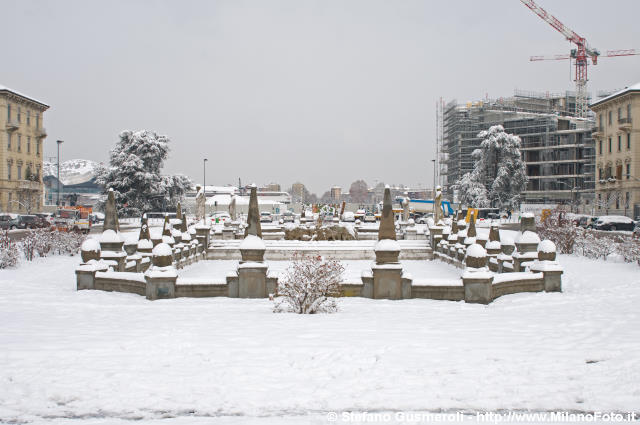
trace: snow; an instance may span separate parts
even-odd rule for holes
[[[100,252],[101,248],[99,242],[95,239],[88,238],[82,243],[81,247],[81,251],[94,252]]]
[[[537,251],[539,252],[548,253],[552,253],[556,252],[556,245],[550,240],[544,240],[538,244],[538,248]]]
[[[501,242],[499,241],[490,241],[486,243],[485,248],[488,249],[501,249]]]
[[[175,240],[172,236],[168,236],[164,235],[166,236],[162,236],[162,243],[164,244],[168,244],[170,245],[175,244]]]
[[[525,212],[523,213],[522,213],[521,217],[524,218],[534,218],[534,214],[531,212]]]
[[[493,281],[494,284],[506,282],[509,282],[526,279],[538,279],[543,278],[543,273],[515,272],[512,273],[507,273],[495,274]]]
[[[162,267],[153,266],[143,274],[145,277],[154,278],[177,278],[178,274],[176,269],[172,266],[168,266]]]
[[[123,240],[121,235],[110,229],[104,230],[100,237],[100,242],[109,243],[115,243],[122,242]]]
[[[477,244],[473,244],[468,247],[466,251],[466,255],[469,257],[475,258],[479,258],[486,257],[486,251],[481,245]]]
[[[264,242],[260,237],[253,235],[247,235],[240,244],[239,249],[244,250],[263,250],[267,248]]]
[[[138,241],[137,246],[138,249],[152,249],[153,247],[153,243],[151,240],[143,239]]]
[[[155,256],[171,256],[172,254],[172,249],[168,244],[164,243],[160,243],[154,247],[151,253]]]
[[[96,272],[96,278],[99,277],[113,279],[121,279],[125,280],[141,282],[142,283],[146,283],[143,273],[127,272],[117,272],[110,270],[105,272]]]
[[[516,239],[516,243],[525,244],[532,244],[536,243],[536,244],[540,242],[540,239],[536,232],[529,231],[525,231]]]
[[[630,218],[625,216],[620,216],[611,215],[607,216],[600,216],[597,221],[603,223],[630,223],[634,221]]]
[[[95,177],[98,164],[94,161],[83,159],[72,159],[60,163],[60,181],[65,185],[73,185],[88,182]],[[57,177],[57,163],[54,163],[43,161],[43,168],[42,170],[43,176],[52,176]]]
[[[383,239],[381,240],[380,240],[375,244],[374,251],[399,251],[401,250],[400,245],[396,240],[387,239]]]
[[[634,411],[640,403],[637,378],[640,373],[640,329],[637,325],[640,281],[637,264],[611,263],[560,254],[560,262],[565,268],[562,293],[526,293],[503,296],[489,305],[416,299],[396,301],[341,298],[337,314],[304,316],[271,313],[273,303],[266,299],[186,298],[151,302],[137,295],[97,291],[76,291],[74,270],[78,257],[41,258],[19,269],[0,270],[0,416],[5,423],[129,424],[133,421],[146,424],[326,424],[327,411],[382,412],[414,411],[451,412],[462,410],[471,415],[483,411]]]

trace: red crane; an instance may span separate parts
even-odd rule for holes
[[[543,56],[531,56],[530,61],[551,60],[558,60],[575,59],[576,105],[576,116],[581,117],[586,117],[588,109],[587,82],[587,73],[588,59],[591,59],[593,65],[597,65],[598,58],[601,54],[598,50],[590,47],[585,39],[566,26],[556,18],[538,5],[532,0],[521,0],[522,3],[566,37],[566,39],[575,44],[576,48],[571,50],[571,54],[565,55]],[[625,50],[611,50],[606,52],[605,57],[639,55],[640,51],[633,49],[627,49]]]

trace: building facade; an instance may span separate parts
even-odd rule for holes
[[[634,85],[611,95],[592,104],[591,108],[596,114],[597,127],[592,135],[596,141],[596,215],[624,215],[634,218],[640,216],[640,83]]]
[[[594,143],[591,134],[595,125],[593,120],[574,117],[575,96],[569,93],[562,95],[540,94],[517,91],[513,97],[458,104],[454,101],[446,105],[443,115],[443,143],[440,151],[444,154],[444,165],[441,169],[443,189],[447,197],[456,203],[454,187],[457,181],[474,167],[472,152],[479,147],[482,141],[478,136],[479,132],[495,125],[502,125],[506,132],[520,136],[522,158],[525,163],[529,180],[523,196],[523,202],[541,204],[569,204],[584,209],[593,208],[594,188]]]
[[[332,186],[330,190],[330,196],[332,201],[337,202],[341,201],[342,191],[342,190],[340,186]]]
[[[16,212],[23,213],[39,211],[42,207],[43,201],[43,184],[42,179],[43,157],[43,142],[47,135],[43,123],[43,114],[50,106],[8,88],[0,86],[0,209],[4,212]]]

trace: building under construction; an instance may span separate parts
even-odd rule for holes
[[[563,95],[533,93],[516,91],[513,97],[479,101],[462,104],[452,101],[444,106],[442,116],[442,133],[439,159],[441,182],[448,197],[457,202],[454,186],[457,180],[473,169],[474,163],[472,152],[479,147],[482,140],[478,137],[478,133],[494,125],[502,125],[506,132],[519,136],[522,142],[521,151],[529,179],[527,188],[523,195],[523,202],[553,204],[558,203],[592,205],[594,189],[595,145],[591,135],[596,123],[592,118],[579,118],[575,116],[575,94],[568,92]]]

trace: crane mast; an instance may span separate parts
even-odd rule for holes
[[[588,76],[587,72],[588,68],[588,58],[590,57],[594,65],[596,65],[599,54],[598,50],[590,48],[584,36],[582,37],[566,26],[560,21],[537,4],[532,0],[521,0],[521,2],[555,29],[565,36],[565,38],[576,45],[576,48],[571,51],[570,57],[575,60],[576,105],[575,112],[577,117],[587,117],[588,103],[587,86]],[[559,57],[556,59],[564,59],[564,57]],[[541,59],[532,59],[533,60],[543,60]]]

